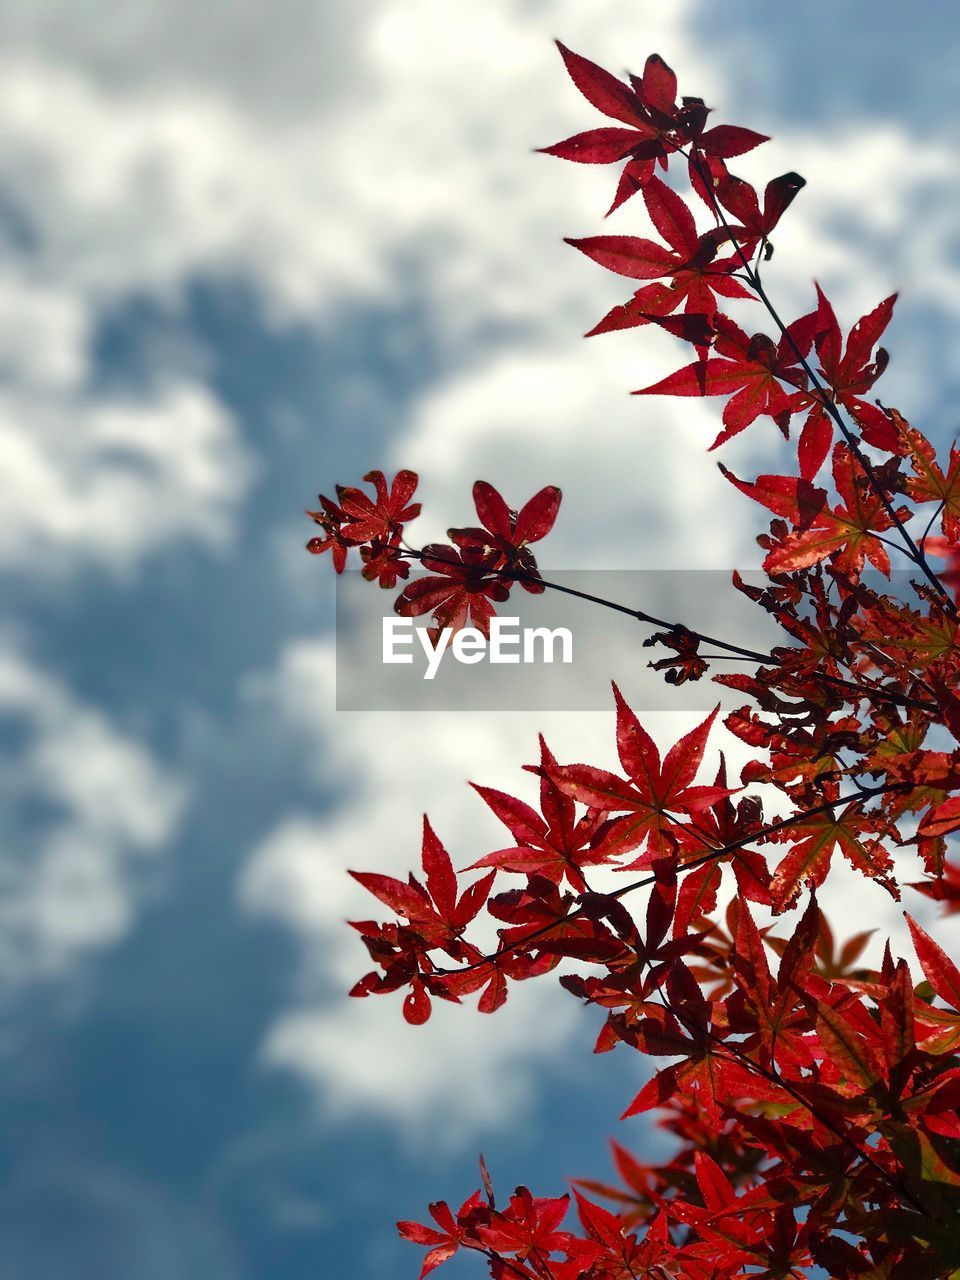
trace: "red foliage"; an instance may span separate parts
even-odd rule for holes
[[[715,712],[662,753],[614,686],[619,771],[557,761],[541,740],[539,812],[513,794],[475,786],[511,838],[458,875],[427,822],[420,878],[353,873],[392,914],[387,923],[355,923],[376,966],[352,991],[355,996],[405,991],[404,1016],[423,1023],[435,998],[457,1002],[474,992],[488,1014],[506,1001],[510,985],[564,967],[563,987],[606,1012],[597,1051],[623,1044],[655,1060],[653,1072],[624,1115],[655,1111],[677,1144],[670,1161],[646,1165],[615,1144],[618,1185],[580,1184],[592,1196],[537,1198],[522,1186],[498,1209],[488,1180],[455,1214],[444,1201],[429,1208],[436,1227],[403,1221],[401,1235],[428,1248],[423,1276],[464,1248],[485,1256],[492,1276],[550,1280],[714,1280],[752,1275],[776,1280],[825,1273],[840,1280],[932,1280],[960,1274],[960,968],[909,915],[917,972],[887,945],[878,968],[861,963],[869,933],[836,943],[815,896],[839,856],[899,900],[897,852],[913,846],[925,873],[908,886],[953,913],[960,909],[960,872],[948,848],[960,825],[960,653],[953,590],[960,584],[960,452],[940,462],[931,443],[899,413],[867,398],[889,360],[879,341],[893,316],[891,296],[844,333],[822,289],[809,312],[782,326],[760,280],[772,233],[804,181],[793,173],[772,180],[761,194],[724,163],[765,140],[748,129],[707,125],[701,99],[677,96],[676,76],[656,54],[626,82],[559,46],[575,87],[616,125],[592,129],[545,150],[554,156],[594,164],[625,162],[613,207],[639,190],[660,241],[621,234],[570,241],[599,265],[647,284],[595,326],[593,333],[657,323],[694,348],[696,359],[637,394],[726,398],[716,446],[767,417],[789,441],[793,416],[805,415],[792,466],[749,482],[722,470],[744,496],[771,512],[762,588],[733,582],[783,628],[783,644],[761,655],[679,625],[649,637],[669,654],[652,664],[672,683],[701,679],[711,665],[701,642],[741,661],[713,678],[748,699],[724,724],[753,754],[734,784],[722,760],[711,781],[700,776]],[[513,584],[548,590],[529,548],[553,528],[561,493],[546,487],[515,513],[488,483],[473,487],[479,525],[450,530],[451,544],[413,551],[401,541],[417,477],[370,472],[375,498],[345,487],[310,515],[325,531],[309,549],[331,550],[338,573],[357,547],[368,575],[391,587],[418,558],[429,573],[406,586],[395,607],[406,615],[432,614],[435,627],[486,626]],[[718,307],[729,298],[764,305],[778,336],[744,330]],[[889,575],[894,550],[917,578],[904,599],[870,585],[867,565]],[[596,866],[644,873],[605,893],[592,891],[587,877]],[[487,953],[465,936],[483,909],[498,925],[499,944]],[[657,176],[684,158],[695,205]],[[721,919],[716,906],[724,873],[733,896]],[[645,914],[631,912],[626,900],[648,889]],[[831,487],[812,483],[832,452]],[[699,232],[693,208],[705,205],[712,224]],[[792,928],[777,933],[778,918],[802,908]],[[757,907],[773,915],[772,925],[757,924]],[[927,554],[948,560],[938,577]]]

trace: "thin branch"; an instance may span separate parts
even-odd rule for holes
[[[946,497],[938,503],[925,528],[923,533],[918,541],[921,547],[925,542],[937,518],[940,516],[946,505]]]
[[[715,654],[700,655],[713,660],[726,656],[758,663],[767,666],[776,665],[772,654],[759,652],[709,635],[683,623],[671,622],[635,608],[513,568],[483,570],[490,575],[513,581],[530,583],[598,605],[652,626],[660,627],[668,631],[683,631],[706,644],[712,644],[726,651],[725,655]],[[863,685],[821,672],[819,677],[831,683],[839,684],[858,692],[859,696],[866,698],[876,697],[882,700],[935,712],[939,708],[933,703],[927,703],[876,687]],[[405,547],[404,557],[423,562],[423,552],[411,547]],[[431,554],[430,559],[436,562],[460,566],[459,562]]]
[[[571,587],[513,568],[483,569],[483,573],[517,582],[533,584],[604,607],[644,623],[670,630],[685,630],[705,643],[712,644],[740,657],[765,664],[772,663],[772,656],[715,637],[678,623],[659,618],[644,611]],[[423,562],[424,552],[409,547],[404,551],[405,557]],[[438,563],[446,563],[462,567],[460,562],[431,554],[428,558]]]
[[[923,701],[874,685],[862,685],[838,676],[834,676],[822,671],[817,671],[817,678],[853,691],[859,698],[876,699],[937,714],[940,709],[936,703]]]

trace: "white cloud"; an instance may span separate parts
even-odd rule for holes
[[[77,561],[96,561],[125,572],[162,544],[185,537],[224,545],[253,473],[232,417],[205,383],[184,369],[156,368],[144,388],[111,394],[94,387],[92,339],[103,306],[146,287],[159,295],[215,253],[216,217],[206,232],[200,230],[206,188],[196,173],[185,175],[184,201],[173,206],[165,196],[163,147],[147,124],[172,148],[191,131],[187,115],[131,115],[102,100],[100,116],[88,106],[96,91],[68,73],[37,65],[13,70],[10,95],[0,112],[5,161],[0,162],[0,190],[28,228],[27,244],[8,243],[0,288],[0,525],[0,562],[7,568],[58,568]],[[167,240],[156,228],[194,225],[201,240],[193,258],[171,260]]]
[[[136,860],[161,848],[175,831],[186,795],[182,785],[141,745],[123,733],[98,711],[79,700],[63,684],[8,646],[0,650],[0,720],[15,746],[15,757],[6,763],[0,793],[6,818],[0,865],[0,984],[12,989],[25,982],[64,975],[76,956],[114,942],[131,926],[137,902]]]
[[[39,0],[29,6],[5,6],[0,13],[0,45],[9,56],[42,57],[50,62],[72,66],[116,93],[195,88],[222,96],[247,113],[281,117],[326,103],[340,91],[353,66],[356,29],[368,22],[375,6],[367,0],[354,4],[316,4],[314,0],[280,0],[267,15],[258,0],[232,0],[228,7],[218,4],[199,7],[187,0],[164,0],[164,4],[128,3],[123,0],[97,0],[82,10],[70,0]]]
[[[128,570],[159,544],[189,536],[220,547],[229,539],[235,508],[251,477],[251,462],[235,437],[232,420],[206,390],[185,380],[166,385],[147,396],[79,396],[73,399],[0,390],[0,564],[15,567],[27,563],[46,572],[76,560],[98,560],[119,571]]]
[[[66,4],[47,5],[44,21],[8,20],[2,106],[0,179],[15,209],[37,230],[30,254],[43,274],[99,297],[141,288],[171,295],[192,273],[238,273],[258,284],[267,303],[286,313],[315,317],[349,294],[401,288],[412,263],[421,272],[421,286],[446,301],[445,329],[492,309],[504,317],[528,317],[547,280],[550,250],[559,243],[562,217],[552,194],[558,163],[530,155],[531,146],[549,141],[566,116],[573,128],[584,113],[544,30],[543,16],[520,4],[456,11],[438,0],[373,3],[363,13],[320,18],[300,0],[286,0],[257,24],[248,10],[184,22],[179,3],[107,30],[109,4],[101,4],[103,22],[77,22]],[[568,3],[558,5],[552,18],[568,39],[614,58],[631,44],[631,20]],[[676,43],[689,5],[678,3],[645,23],[644,40]],[[297,94],[298,68],[313,65],[313,93]],[[328,67],[341,69],[337,104],[331,100]],[[543,92],[529,93],[534,78]]]
[[[399,1020],[396,1002],[390,1011],[374,998],[290,1011],[274,1026],[265,1045],[264,1060],[270,1066],[291,1071],[315,1087],[322,1118],[373,1114],[397,1126],[408,1139],[441,1151],[470,1145],[476,1134],[517,1127],[536,1095],[543,1060],[569,1053],[573,1039],[589,1042],[593,1028],[570,995],[540,982],[516,989],[507,1006],[490,1019],[471,1010],[438,1003],[428,1025],[413,1028]]]
[[[6,270],[0,279],[0,376],[5,384],[20,384],[29,389],[47,389],[70,392],[80,384],[86,371],[90,336],[90,316],[77,296],[53,285],[29,277],[28,273],[6,264]]]

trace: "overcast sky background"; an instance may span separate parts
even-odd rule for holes
[[[333,710],[332,575],[303,551],[314,494],[377,466],[421,471],[427,536],[468,519],[471,481],[482,475],[518,504],[546,482],[565,488],[564,510],[541,561],[557,568],[729,568],[756,564],[755,521],[705,455],[720,415],[716,404],[630,399],[626,393],[675,368],[679,352],[664,334],[579,338],[627,288],[561,244],[561,236],[598,234],[613,179],[530,152],[600,120],[566,80],[553,37],[616,69],[659,51],[722,118],[776,135],[741,171],[764,178],[795,167],[810,181],[778,234],[769,287],[791,316],[809,307],[816,274],[848,326],[893,288],[901,288],[882,396],[943,442],[958,422],[960,307],[957,17],[949,5],[823,0],[789,8],[742,0],[496,0],[472,7],[443,0],[86,0],[0,0],[0,664],[0,1280],[292,1280],[415,1276],[420,1254],[395,1242],[392,1221],[472,1190],[481,1147],[499,1184],[558,1194],[567,1175],[606,1172],[605,1136],[637,1086],[639,1065],[618,1054],[592,1059],[593,1021],[568,996],[537,983],[491,1020],[446,1007],[421,1031],[404,1027],[397,1002],[345,999],[365,960],[344,918],[370,910],[343,873],[348,866],[400,871],[415,863],[423,809],[463,866],[499,837],[465,779],[514,788],[542,727],[559,755],[611,759],[611,714],[337,713]],[[897,913],[882,896],[841,875],[837,919],[897,928]],[[743,473],[777,459],[777,435],[760,424],[728,449],[724,460]],[[625,633],[618,679],[642,701],[646,653]],[[691,722],[689,713],[661,713],[649,721],[666,743]],[[649,1154],[659,1140],[638,1120],[622,1136]],[[646,233],[640,210],[626,206],[614,229]]]

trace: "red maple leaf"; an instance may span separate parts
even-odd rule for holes
[[[818,285],[818,302],[816,348],[820,363],[820,374],[835,401],[845,407],[860,427],[865,441],[879,448],[893,451],[897,449],[898,436],[895,424],[887,414],[863,398],[885,370],[889,357],[885,349],[876,345],[891,320],[897,294],[891,295],[856,323],[849,335],[844,349],[841,331],[833,308]]]
[[[960,866],[952,862],[944,861],[941,876],[933,879],[910,883],[908,887],[916,890],[925,896],[941,904],[942,914],[953,915],[960,911]]]
[[[317,496],[321,508],[306,513],[313,521],[324,529],[324,535],[311,538],[305,546],[311,554],[318,555],[331,550],[335,570],[339,575],[345,570],[348,551],[353,544],[343,537],[342,526],[347,517],[340,507],[330,499],[321,494]]]
[[[937,462],[934,448],[920,433],[911,428],[906,428],[904,435],[909,448],[909,460],[915,474],[906,480],[906,492],[913,501],[920,503],[937,502],[941,510],[941,527],[946,543],[956,543],[960,538],[960,449],[955,441],[952,445],[947,472]],[[933,550],[928,542],[927,549]]]
[[[653,224],[667,242],[667,249],[653,241],[629,236],[606,236],[566,240],[606,269],[631,278],[655,280],[670,275],[671,284],[652,283],[637,291],[629,302],[613,308],[586,336],[661,322],[682,304],[689,317],[704,317],[700,329],[679,330],[677,335],[687,337],[698,345],[707,345],[712,332],[712,322],[717,310],[717,296],[745,300],[754,296],[731,274],[740,263],[733,257],[716,260],[717,243],[711,232],[698,237],[695,220],[686,203],[659,178],[653,177],[644,185],[644,200]]]
[[[457,547],[441,544],[430,544],[421,552],[421,562],[424,568],[432,571],[430,575],[410,581],[396,601],[394,607],[397,614],[406,617],[416,617],[431,613],[434,625],[429,629],[434,641],[441,630],[448,628],[454,632],[471,625],[488,637],[490,620],[496,613],[494,604],[504,602],[509,596],[511,583],[495,571],[500,558],[499,553],[490,550],[484,557],[474,557]]]
[[[790,843],[791,848],[778,865],[771,884],[773,907],[776,912],[787,910],[796,900],[804,886],[815,888],[822,884],[828,872],[833,851],[839,847],[851,864],[870,878],[876,879],[896,894],[890,876],[893,864],[889,854],[882,845],[869,817],[858,802],[853,802],[838,812],[827,810],[784,828],[769,836],[769,840]]]
[[[411,571],[409,561],[403,557],[401,535],[397,531],[388,540],[376,539],[371,543],[360,547],[360,553],[363,564],[362,575],[366,580],[378,582],[381,587],[387,589],[394,589],[399,579],[406,579]]]
[[[795,172],[786,173],[770,181],[765,188],[762,207],[756,189],[747,182],[713,165],[716,198],[740,223],[716,234],[721,238],[732,236],[743,241],[742,248],[744,257],[750,257],[755,246],[760,240],[766,240],[798,193],[806,185],[804,179]]]
[[[795,321],[777,344],[760,332],[750,337],[726,316],[718,314],[714,319],[717,335],[714,344],[715,357],[697,361],[686,366],[651,386],[635,391],[635,395],[703,396],[730,395],[722,413],[724,428],[710,447],[715,448],[750,425],[761,415],[771,416],[785,430],[792,412],[805,402],[803,391],[795,389],[805,386],[805,376],[798,365],[794,342],[802,353],[812,345],[814,312]],[[784,381],[792,388],[787,392]]]
[[[436,835],[428,819],[423,817],[422,864],[426,884],[421,884],[411,872],[407,883],[382,874],[351,871],[350,875],[386,905],[409,920],[421,933],[426,940],[436,945],[445,945],[455,942],[484,905],[494,878],[492,874],[485,876],[458,896],[457,876],[448,853]]]
[[[337,486],[341,509],[346,516],[340,532],[347,542],[357,544],[382,539],[387,539],[405,523],[412,521],[420,514],[420,504],[410,502],[418,483],[417,473],[407,470],[399,471],[389,489],[383,472],[374,469],[362,478],[374,486],[376,495],[372,498],[355,487]]]
[[[696,813],[711,806],[721,794],[730,794],[725,788],[693,785],[716,710],[672,747],[662,762],[654,740],[649,736],[613,684],[617,713],[617,750],[627,779],[585,763],[554,767],[549,775],[563,793],[596,811],[625,814],[616,827],[616,838],[625,850],[646,842],[649,850],[626,869],[649,866],[651,857],[675,851],[677,844],[675,830],[681,814]]]
[[[463,560],[524,575],[518,578],[522,587],[533,594],[542,593],[544,588],[536,581],[527,581],[526,578],[539,578],[539,570],[529,546],[547,536],[555,522],[562,497],[561,490],[555,486],[546,486],[539,491],[518,511],[512,510],[494,487],[485,481],[476,481],[473,487],[474,503],[482,528],[472,527],[449,529],[448,534],[461,552]]]
[[[947,566],[939,575],[941,581],[954,592],[955,598],[960,599],[960,541],[937,536],[926,538],[922,543],[924,552],[939,558],[948,560]]]
[[[904,914],[911,932],[918,960],[928,981],[936,994],[953,1010],[960,1012],[960,970],[934,939],[907,913]]]
[[[630,76],[629,86],[596,64],[556,42],[572,80],[586,99],[605,115],[628,127],[607,127],[589,130],[540,151],[563,159],[592,164],[606,164],[627,160],[610,213],[649,182],[658,162],[665,168],[670,156],[689,143],[698,154],[719,159],[745,154],[767,140],[767,136],[738,126],[721,125],[705,131],[708,110],[700,99],[684,98],[681,105],[677,105],[677,78],[671,69],[657,53],[647,58],[642,76]]]
[[[541,765],[532,767],[540,777],[540,799],[542,816],[522,801],[495,789],[474,784],[474,788],[513,836],[516,845],[485,855],[469,868],[496,867],[509,871],[538,874],[559,885],[565,878],[579,893],[587,890],[581,868],[603,864],[611,859],[611,844],[618,852],[620,847],[615,840],[604,839],[615,825],[602,813],[591,810],[577,820],[575,802],[558,787],[552,776],[557,763],[541,735]]]
[[[706,913],[715,909],[724,862],[732,865],[740,893],[754,902],[770,905],[770,875],[763,855],[744,845],[744,839],[761,826],[762,804],[754,797],[745,798],[735,805],[727,785],[726,765],[722,756],[714,784],[722,793],[710,808],[697,813],[695,824],[689,832],[679,832],[689,858],[695,864],[703,859],[705,849],[739,846],[723,857],[713,858],[685,873],[678,896],[674,932],[677,937],[684,935],[692,927],[706,927]]]
[[[306,549],[316,555],[331,549],[336,573],[343,573],[349,547],[359,547],[365,564],[364,576],[385,586],[394,586],[398,577],[405,577],[408,572],[400,558],[400,538],[403,525],[415,519],[420,513],[420,504],[410,502],[418,483],[418,474],[408,470],[398,472],[389,488],[382,470],[372,470],[363,479],[373,485],[375,492],[373,498],[356,487],[337,486],[339,504],[320,494],[320,508],[306,513],[325,530],[325,536],[310,539]]]
[[[527,1187],[516,1188],[505,1211],[492,1211],[489,1216],[489,1224],[478,1227],[478,1237],[489,1247],[503,1253],[516,1254],[522,1261],[532,1254],[543,1256],[565,1248],[570,1239],[569,1234],[558,1230],[569,1208],[569,1194],[556,1198],[533,1197]]]
[[[463,1203],[455,1218],[446,1200],[429,1204],[429,1211],[440,1230],[417,1222],[406,1220],[397,1222],[397,1229],[402,1238],[417,1244],[428,1246],[429,1250],[424,1260],[420,1274],[421,1280],[436,1268],[453,1257],[462,1246],[477,1247],[468,1243],[468,1235],[471,1231],[471,1219],[481,1207],[482,1203],[479,1190]]]
[[[406,882],[384,874],[350,871],[351,876],[389,908],[408,921],[410,931],[423,951],[439,948],[458,958],[467,951],[461,940],[465,928],[478,914],[488,898],[496,873],[490,872],[458,894],[458,881],[449,855],[424,816],[421,860],[425,879],[423,884],[411,872]],[[392,990],[410,981],[412,989],[404,1004],[404,1016],[409,1022],[420,1023],[429,1019],[431,1010],[428,987],[436,994],[449,995],[444,985],[422,980],[419,965],[415,972],[408,972],[408,963],[404,960],[398,969],[398,982],[385,984],[375,973],[356,985],[353,994],[366,995],[376,991]],[[373,936],[362,922],[354,925],[366,936]]]
[[[782,573],[809,567],[828,557],[839,571],[845,574],[860,574],[866,559],[885,575],[889,575],[890,563],[887,551],[878,535],[891,528],[894,522],[882,499],[849,448],[839,441],[833,451],[833,478],[842,503],[834,508],[824,507],[810,518],[798,506],[803,494],[820,493],[801,481],[796,491],[798,496],[797,531],[787,533],[775,541],[767,541],[770,548],[763,568],[770,573]],[[909,513],[902,508],[897,512],[901,519]],[[745,493],[749,487],[737,482]],[[776,510],[768,499],[765,504]]]

